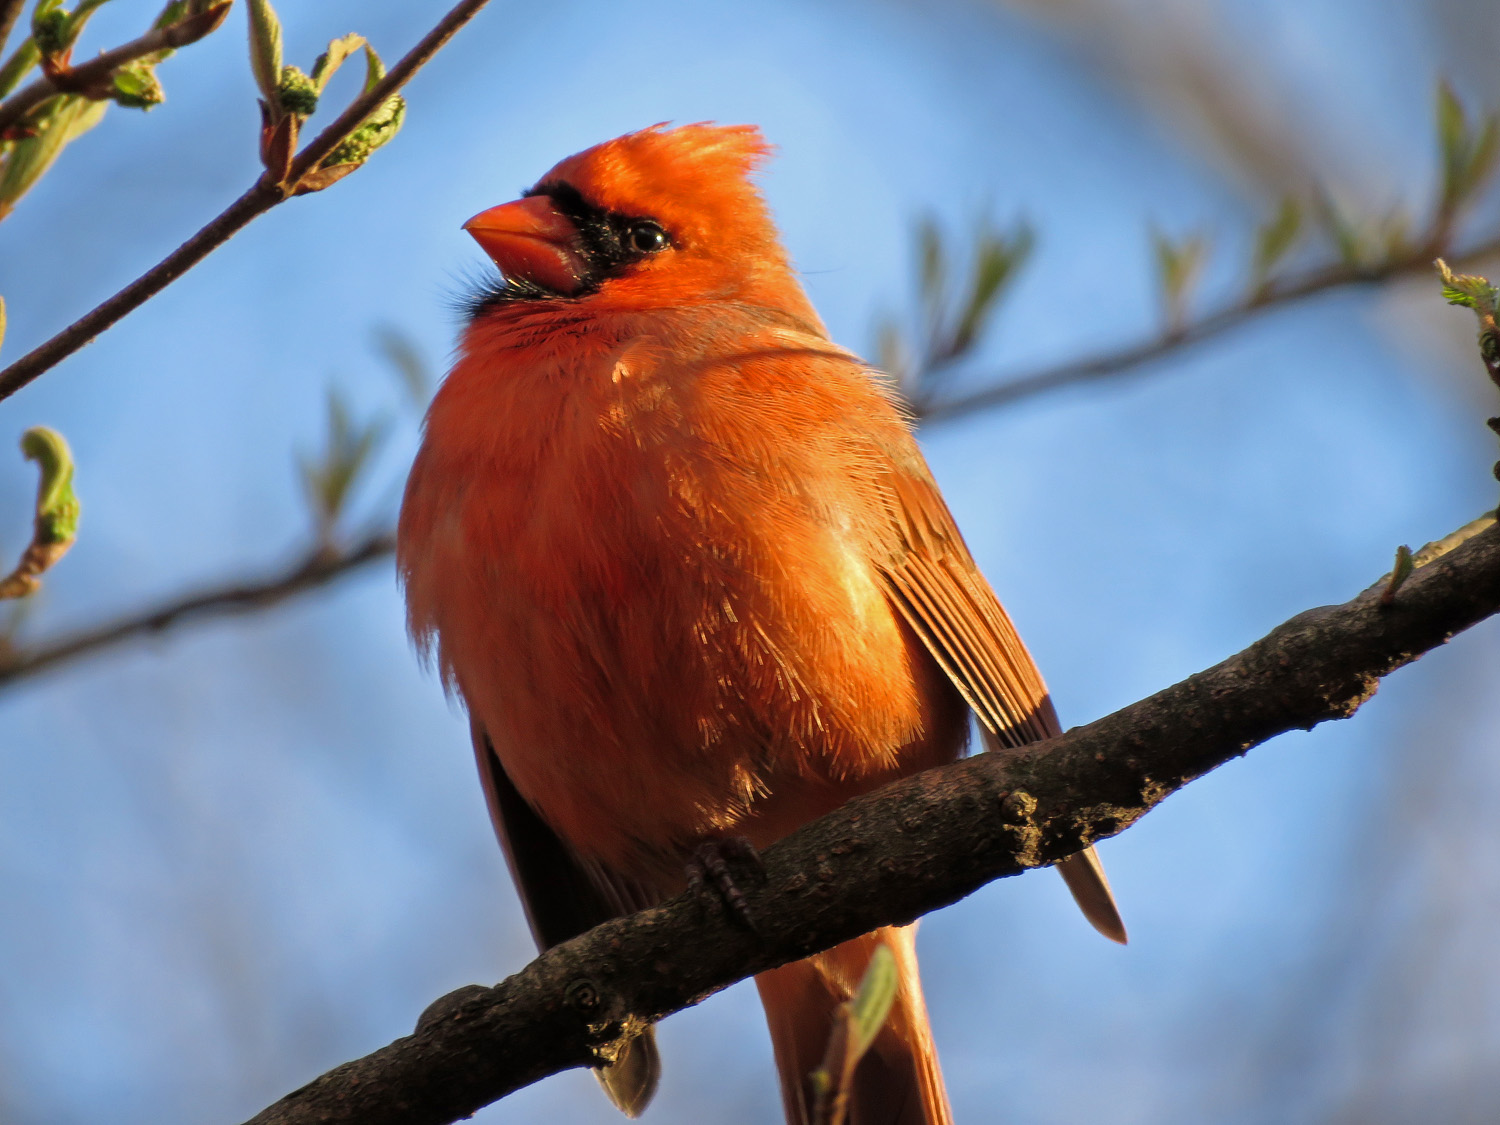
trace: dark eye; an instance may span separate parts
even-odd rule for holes
[[[670,245],[670,240],[664,229],[654,222],[646,220],[633,224],[625,234],[626,245],[631,251],[641,254],[652,254],[665,249]]]

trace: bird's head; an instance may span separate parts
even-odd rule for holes
[[[486,210],[468,221],[464,227],[501,269],[505,282],[485,296],[480,307],[517,300],[585,300],[618,309],[664,307],[726,299],[762,303],[806,305],[765,203],[750,176],[770,150],[757,128],[700,123],[674,128],[658,125],[605,142],[561,161],[519,200]]]

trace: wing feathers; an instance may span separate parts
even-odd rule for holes
[[[1043,680],[1010,619],[977,568],[925,465],[914,455],[890,457],[888,512],[898,534],[892,538],[896,548],[880,566],[888,596],[975,712],[983,729],[988,750],[1012,748],[1060,734],[1062,730]],[[1101,865],[1092,847],[1059,863],[1058,868],[1085,917],[1104,936],[1124,944],[1126,932]]]

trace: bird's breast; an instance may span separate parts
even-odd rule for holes
[[[937,726],[952,727],[951,690],[887,601],[870,556],[870,463],[858,434],[847,432],[862,403],[845,401],[834,414],[796,381],[798,360],[758,337],[712,351],[657,332],[532,355],[470,347],[436,399],[402,513],[401,562],[415,631],[435,638],[441,664],[487,732],[517,787],[573,847],[622,871],[639,869],[708,835],[740,831],[773,837],[858,790],[910,768],[911,755],[950,753],[931,747]]]

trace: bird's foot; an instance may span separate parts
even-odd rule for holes
[[[687,864],[687,881],[690,890],[700,894],[710,887],[734,916],[753,932],[756,927],[743,893],[736,881],[730,864],[752,868],[757,880],[764,877],[764,865],[758,852],[746,837],[736,836],[705,841],[696,848]]]

